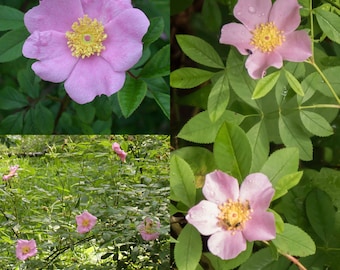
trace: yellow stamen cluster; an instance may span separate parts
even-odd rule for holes
[[[90,225],[90,221],[88,219],[84,219],[82,222],[82,226],[87,227]]]
[[[226,230],[232,231],[241,230],[243,229],[245,223],[250,219],[251,219],[251,214],[252,210],[251,209],[248,201],[244,203],[237,201],[228,200],[228,201],[223,203],[218,206],[220,212],[218,216],[218,225]]]
[[[23,254],[26,254],[30,252],[30,247],[29,246],[25,246],[21,248],[23,249],[21,250]]]
[[[251,40],[251,45],[252,45],[263,52],[263,53],[267,53],[271,52],[277,47],[281,45],[285,40],[284,31],[279,30],[272,21],[267,23],[262,23],[256,26],[255,30],[252,31],[253,36]]]
[[[99,56],[101,51],[105,49],[102,43],[107,38],[107,34],[104,31],[104,27],[102,23],[97,21],[97,19],[93,20],[86,15],[84,15],[83,18],[78,18],[79,22],[74,22],[72,26],[72,31],[66,32],[67,44],[70,49],[71,49],[72,55],[78,58],[80,57],[83,58],[96,54]]]

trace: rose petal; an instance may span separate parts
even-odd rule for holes
[[[148,29],[150,23],[144,13],[137,9],[129,9],[122,12],[109,23],[110,24],[105,25],[105,30],[108,36],[106,40],[103,43],[106,49],[100,55],[109,62],[115,71],[126,71],[136,64],[142,55],[143,45],[141,41]],[[126,23],[127,18],[130,19],[129,23]]]
[[[91,102],[97,95],[101,95],[103,94],[109,96],[121,89],[123,87],[125,79],[125,72],[115,72],[109,64],[103,58],[99,57],[91,57],[82,59],[76,65],[74,69],[65,83],[65,90],[73,100],[80,104]]]
[[[299,25],[301,21],[301,19],[299,11],[300,7],[297,1],[298,0],[278,0],[274,2],[272,9],[269,16],[269,20],[270,22],[274,22],[277,27],[281,30],[285,32],[285,34],[288,34],[294,31]]]
[[[86,14],[91,18],[95,18],[99,21],[100,21],[104,24],[108,23],[110,21],[121,12],[126,9],[132,9],[131,0],[94,0],[96,1],[90,0],[81,0],[81,3],[83,7],[84,13],[85,14]]]
[[[226,230],[219,232],[212,235],[208,240],[207,244],[210,252],[215,255],[223,259],[224,260],[228,260],[234,258],[240,254],[240,253],[246,249],[246,241],[243,235],[240,231],[236,231],[236,233],[232,235],[231,231],[224,231]]]
[[[283,64],[283,61],[281,55],[275,51],[271,53],[263,53],[257,50],[256,49],[247,59],[245,65],[247,69],[250,76],[254,79],[258,79],[264,77],[267,69],[268,67],[273,66],[277,68],[281,68]]]
[[[265,240],[270,240],[275,238],[276,236],[275,219],[273,213],[267,212],[259,212],[255,211],[252,215],[250,220],[248,220],[243,229],[243,234],[245,238],[249,241],[253,241],[258,240],[260,241]]]
[[[70,30],[73,23],[83,16],[83,12],[80,0],[71,0],[73,1],[65,0],[42,0],[39,5],[31,9],[25,14],[24,19],[25,24],[29,32],[32,33],[35,31],[42,31],[53,30],[65,33]]]
[[[251,45],[250,44],[252,36],[252,35],[249,31],[244,25],[237,23],[230,23],[225,25],[224,25],[221,30],[221,36],[219,41],[220,43],[232,45],[236,47],[241,54],[245,55],[250,54],[248,50],[252,50],[253,46]]]
[[[299,30],[301,31],[296,31],[286,36],[286,40],[281,46],[276,49],[276,52],[280,54],[284,60],[286,60],[296,62],[300,62],[304,61],[309,58],[312,54],[311,47],[311,40],[309,36],[304,30]]]
[[[186,216],[186,220],[191,224],[196,227],[197,230],[203,235],[210,235],[217,232],[222,230],[223,229],[218,226],[217,225],[218,221],[217,217],[220,211],[217,206],[217,205],[211,202],[204,200],[201,201],[201,202],[190,209],[189,210],[187,215]]]
[[[238,181],[233,177],[221,171],[217,170],[213,172],[206,175],[205,182],[202,191],[204,195],[208,200],[217,204],[220,204],[230,199],[234,201],[238,199],[239,195],[239,188]]]
[[[235,6],[233,12],[234,16],[248,28],[248,30],[252,30],[255,29],[256,25],[260,24],[261,23],[266,23],[268,20],[270,10],[272,6],[271,0],[239,0]]]
[[[38,59],[42,61],[35,62],[32,66],[32,68],[36,74],[44,80],[53,82],[58,83],[64,81],[68,77],[72,70],[78,59],[72,56],[70,50],[67,46],[64,34],[59,32],[51,31],[40,32],[36,31],[28,37],[23,46],[23,54],[25,57]]]
[[[251,208],[255,211],[260,210],[265,211],[269,207],[270,203],[275,191],[272,185],[267,176],[261,173],[254,173],[247,176],[241,185],[240,192],[240,201],[249,201]]]

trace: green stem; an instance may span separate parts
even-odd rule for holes
[[[311,33],[311,37],[314,42],[314,27],[313,24],[314,26],[313,19],[314,21],[313,17],[313,13],[312,11],[313,9],[312,4],[312,0],[310,0],[310,8],[309,6],[310,17]],[[312,43],[312,57],[314,63],[314,43],[313,41]]]
[[[307,60],[307,63],[311,64],[317,71],[320,75],[323,80],[327,85],[331,91],[336,100],[338,104],[340,104],[340,100],[336,93],[334,89],[324,74],[318,66],[314,61],[313,59],[311,60]]]
[[[299,105],[299,109],[309,109],[324,108],[333,108],[340,109],[340,105],[334,104],[314,104],[316,105],[300,106]]]

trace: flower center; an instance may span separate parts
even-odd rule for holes
[[[79,22],[74,22],[72,26],[72,31],[66,32],[67,44],[71,51],[73,56],[84,58],[96,54],[99,56],[101,51],[105,49],[102,43],[107,37],[107,35],[104,31],[104,27],[102,23],[97,21],[96,19],[93,20],[86,15],[84,15],[83,18],[78,18]]]
[[[90,223],[91,222],[87,219],[84,219],[82,222],[82,226],[84,227],[88,227]]]
[[[284,31],[279,30],[272,21],[267,23],[262,23],[256,26],[256,27],[252,32],[253,36],[250,44],[261,50],[264,53],[272,52],[275,48],[281,45],[285,40]]]
[[[228,200],[228,201],[221,204],[217,207],[221,210],[218,216],[218,221],[219,219],[218,225],[226,230],[234,231],[238,230],[242,230],[245,223],[250,219],[251,219],[251,214],[252,210],[251,209],[248,200],[244,203],[237,201]]]
[[[30,252],[30,247],[28,246],[24,246],[24,248],[23,246],[21,250],[23,254],[26,254]]]

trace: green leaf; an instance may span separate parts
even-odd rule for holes
[[[275,85],[278,80],[280,76],[280,71],[276,71],[276,72],[266,76],[258,81],[254,90],[254,92],[252,96],[252,99],[258,99],[265,96]]]
[[[157,103],[167,118],[170,119],[170,91],[168,83],[165,81],[163,77],[159,77],[159,78],[148,79],[144,81],[146,81],[149,92],[150,92]]]
[[[165,116],[169,119],[170,119],[170,96],[171,95],[156,91],[154,91],[150,90],[151,93],[159,106],[163,112]]]
[[[16,29],[24,26],[24,20],[23,22],[24,13],[23,13],[17,9],[8,6],[0,5],[0,31],[3,31]]]
[[[253,92],[256,85],[256,81],[251,78],[246,70],[244,66],[244,57],[236,49],[232,47],[229,53],[227,63],[228,76],[231,87],[237,96],[245,102],[251,106],[256,109],[260,109],[259,101],[251,99]]]
[[[209,71],[203,70],[196,68],[184,67],[186,68],[181,68],[171,72],[170,77],[170,85],[175,88],[177,88],[186,89],[195,87],[209,80],[215,73]]]
[[[17,109],[25,107],[29,105],[29,103],[25,95],[24,95],[17,90],[11,87],[5,87],[4,89],[0,90],[0,97],[1,95],[0,102],[0,109],[7,110]]]
[[[301,120],[306,129],[313,134],[314,134],[321,137],[329,136],[333,134],[333,129],[329,123],[328,124],[327,120],[320,115],[316,113],[310,111],[300,110],[300,114]]]
[[[142,70],[139,76],[145,78],[153,78],[165,76],[170,74],[170,45],[166,45],[157,52],[154,55],[145,65]]]
[[[331,199],[329,195],[325,192],[321,190],[316,188],[311,191],[308,195],[306,199],[306,211],[308,219],[311,225],[314,230],[323,241],[327,243],[330,239],[334,231],[335,225],[335,216],[336,212]]]
[[[340,44],[340,32],[339,28],[340,22],[340,17],[332,12],[326,11],[319,7],[319,8],[314,9],[315,14],[320,27],[325,34],[332,40],[339,44]]]
[[[216,1],[205,1],[203,2],[202,13],[203,19],[205,23],[205,26],[211,31],[219,31],[221,27],[222,23],[221,9]]]
[[[176,35],[177,42],[183,51],[189,58],[198,63],[209,67],[218,68],[224,68],[223,63],[219,55],[211,45],[202,39],[195,36],[187,35]]]
[[[303,96],[304,96],[304,92],[301,85],[297,79],[296,79],[294,75],[289,72],[288,70],[284,70],[286,78],[288,82],[291,87],[298,95]]]
[[[35,107],[28,110],[25,116],[23,133],[26,134],[50,134],[53,132],[54,126],[54,117],[52,112],[47,108],[40,103],[38,103]]]
[[[0,63],[8,62],[16,59],[22,56],[22,47],[25,40],[28,36],[29,34],[25,27],[23,27],[18,29],[10,31],[1,36],[0,41]]]
[[[196,180],[196,188],[202,188],[206,175],[216,169],[216,166],[214,158],[213,153],[207,149],[202,147],[196,147],[190,146],[188,147],[183,147],[179,149],[174,151],[173,153],[179,156],[185,160],[190,166],[195,176]]]
[[[253,246],[254,242],[247,242],[247,248],[236,257],[233,259],[227,260],[223,260],[220,258],[210,253],[204,253],[204,256],[208,258],[211,265],[217,270],[219,269],[222,270],[234,269],[245,262],[249,258],[252,253]]]
[[[201,257],[202,251],[202,244],[201,237],[199,233],[194,226],[190,224],[186,224],[186,225],[181,232],[177,240],[179,242],[175,244],[174,252],[174,256],[177,268],[183,270],[195,270],[199,263]]]
[[[112,115],[112,110],[111,103],[108,97],[103,95],[100,96],[95,98],[94,102],[93,103],[95,110],[95,114],[98,119],[101,120],[105,121],[111,119]]]
[[[306,85],[312,89],[318,91],[324,95],[333,98],[333,95],[329,88],[325,82],[319,74],[319,73],[315,72],[311,74],[303,81],[307,80]],[[337,67],[333,67],[322,70],[325,76],[329,82],[333,87],[338,96],[340,95],[340,78],[339,73],[340,75],[340,66],[335,66]],[[306,100],[302,101],[305,102]]]
[[[269,141],[266,128],[264,121],[261,120],[260,122],[256,124],[247,132],[247,136],[251,146],[252,150],[252,156],[254,157],[252,160],[251,172],[254,172],[259,171],[267,159],[269,152]]]
[[[284,222],[282,218],[278,213],[271,209],[268,209],[268,211],[274,214],[275,221],[276,233],[282,233],[284,230]]]
[[[186,206],[191,207],[195,204],[196,195],[195,178],[193,172],[187,162],[180,157],[172,154],[170,161],[170,179],[171,195],[173,200],[183,202]]]
[[[39,83],[41,80],[40,78],[36,76],[30,65],[26,65],[28,66],[26,68],[19,71],[17,77],[20,87],[21,90],[27,95],[33,98],[33,99],[37,99],[39,97],[40,91]]]
[[[3,119],[0,123],[0,134],[22,134],[23,127],[24,113],[25,112],[21,111],[14,114],[8,116]]]
[[[225,111],[222,116],[215,123],[211,122],[208,111],[204,111],[199,113],[190,119],[182,128],[177,136],[182,139],[193,142],[206,144],[214,142],[216,136],[220,128],[224,121],[232,123],[239,124],[244,120],[244,116],[234,112],[230,111]]]
[[[288,147],[296,147],[299,149],[300,159],[307,161],[312,160],[313,156],[313,149],[311,141],[308,136],[302,128],[297,118],[294,114],[287,116],[280,114],[279,121],[279,130],[280,136],[284,144]]]
[[[264,248],[252,254],[252,255],[244,264],[243,263],[239,269],[240,270],[285,270],[290,269],[291,262],[286,258],[282,256],[278,257],[276,249],[271,243],[269,243],[270,247]]]
[[[227,75],[225,72],[217,81],[212,88],[210,93],[209,95],[207,109],[208,107],[209,116],[212,122],[215,122],[222,116],[226,109],[229,102],[230,94],[229,84],[228,80]]]
[[[285,223],[285,225],[283,233],[277,233],[276,238],[272,240],[273,243],[277,248],[280,252],[294,256],[304,257],[315,253],[316,249],[315,243],[309,235],[299,228],[290,224]]]
[[[73,103],[76,113],[80,121],[87,124],[91,124],[93,121],[95,117],[96,110],[92,103],[89,103],[81,105],[76,103]]]
[[[143,80],[137,79],[132,78],[128,76],[123,87],[118,93],[118,99],[120,107],[124,117],[127,118],[137,109],[143,100],[146,94],[147,90],[147,86],[145,82]]]
[[[161,17],[155,17],[150,19],[150,25],[146,34],[144,35],[143,40],[144,46],[148,46],[159,38],[163,32],[164,28],[164,19]]]
[[[252,153],[250,144],[247,137],[245,133],[241,128],[236,125],[225,122],[220,129],[216,137],[214,145],[214,151],[213,151],[215,159],[218,169],[219,169],[233,176],[241,182],[249,173],[252,157]]]
[[[270,180],[274,187],[282,177],[289,174],[294,173],[298,170],[299,162],[299,153],[297,148],[283,148],[272,153],[260,171],[266,175]]]
[[[303,98],[302,96],[297,96],[297,100],[299,105],[300,105],[312,98],[316,90],[315,91],[314,84],[314,80],[316,80],[319,75],[317,72],[316,72],[309,74],[301,83],[301,87],[303,88],[305,96],[304,94]]]
[[[286,175],[281,178],[277,181],[274,186],[275,190],[275,194],[272,200],[273,201],[281,197],[287,193],[289,189],[290,189],[298,184],[303,174],[303,170],[298,172]]]

